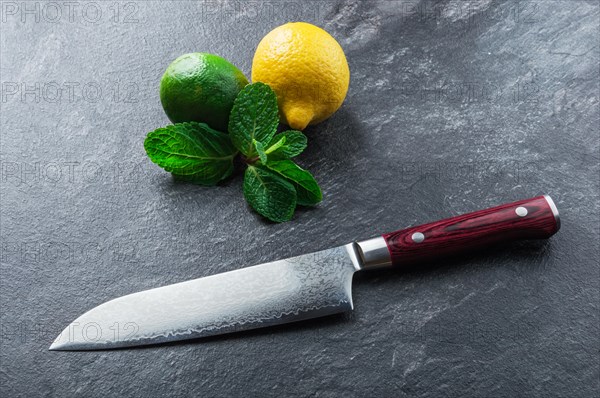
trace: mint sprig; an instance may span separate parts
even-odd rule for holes
[[[231,175],[234,169],[233,160],[239,153],[247,166],[244,176],[243,192],[248,203],[257,213],[274,222],[283,222],[291,220],[297,205],[314,206],[322,200],[322,192],[313,175],[299,166],[291,159],[302,153],[307,145],[307,137],[299,131],[291,130],[276,134],[279,120],[276,96],[269,86],[263,83],[255,83],[246,86],[238,95],[230,115],[228,130],[228,135],[212,129],[206,124],[193,122],[176,124],[158,129],[148,134],[144,146],[148,155],[152,161],[181,180],[203,185],[214,185]]]

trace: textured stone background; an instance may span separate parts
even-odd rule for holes
[[[599,1],[512,1],[344,1],[243,3],[175,1],[76,2],[70,13],[68,3],[0,1],[1,124],[1,337],[0,396],[145,396],[488,397],[593,397],[599,393],[599,71]],[[62,328],[85,310],[119,295],[374,236],[378,233],[543,193],[552,194],[562,214],[562,231],[547,242],[524,242],[422,267],[421,271],[372,273],[354,278],[355,312],[304,323],[179,344],[106,352],[50,352],[46,349]],[[269,30],[290,20],[305,20],[322,26],[341,42],[350,63],[352,82],[346,103],[332,119],[307,130],[310,148],[299,159],[321,182],[326,200],[315,209],[299,211],[292,223],[268,225],[248,209],[241,195],[240,175],[213,189],[175,183],[146,158],[142,145],[146,132],[166,124],[156,89],[163,70],[176,56],[193,51],[213,52],[228,58],[249,76],[254,47]]]

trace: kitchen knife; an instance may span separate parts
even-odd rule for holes
[[[353,274],[358,271],[389,267],[401,269],[405,266],[474,250],[494,243],[522,239],[547,239],[560,229],[560,220],[556,206],[549,196],[545,195],[385,234],[370,240],[355,242],[339,247],[144,291],[117,298],[100,305],[82,315],[64,329],[51,346],[49,350],[82,350],[105,349],[176,341],[268,326],[344,312],[353,309],[351,287]]]

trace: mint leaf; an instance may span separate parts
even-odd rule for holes
[[[267,146],[268,150],[267,148],[268,153],[271,153],[282,147],[285,143],[286,141],[286,137],[282,134],[276,134],[271,141]]]
[[[297,204],[309,206],[319,203],[322,199],[322,192],[317,182],[312,175],[312,174],[296,165],[292,160],[279,160],[277,161],[270,161],[266,163],[266,167],[282,176],[291,182],[296,190],[297,194]]]
[[[288,221],[292,218],[296,205],[296,193],[293,185],[285,179],[269,170],[259,166],[249,166],[245,172],[243,189],[246,200],[255,211],[272,221],[277,222],[283,222]]]
[[[274,136],[267,148],[266,153],[272,159],[288,159],[296,156],[303,152],[307,145],[307,137],[302,132],[294,130],[289,130]]]
[[[255,140],[253,140],[254,145],[259,158],[263,164],[267,162],[267,156],[264,149],[263,145],[259,142]]]
[[[167,171],[179,176],[183,179],[204,185],[213,185],[231,175],[234,169],[233,160],[237,153],[228,135],[212,129],[204,123],[190,122],[171,125],[153,131],[148,134],[144,142],[144,147],[151,161]]]
[[[248,85],[242,89],[236,98],[230,116],[228,129],[233,143],[235,147],[248,157],[255,155],[254,139],[264,145],[270,142],[276,132],[279,122],[277,99],[275,94],[269,86],[263,83],[256,83]]]

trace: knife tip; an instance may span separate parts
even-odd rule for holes
[[[57,340],[58,341],[54,341],[49,347],[48,350],[51,351],[58,351],[65,350],[66,348],[65,344],[61,342]]]
[[[53,342],[48,349],[50,351],[57,351],[61,350],[61,344],[57,344],[56,342]]]
[[[56,337],[48,349],[50,351],[58,351],[73,350],[74,340],[69,338],[70,334],[69,333],[69,326]]]

